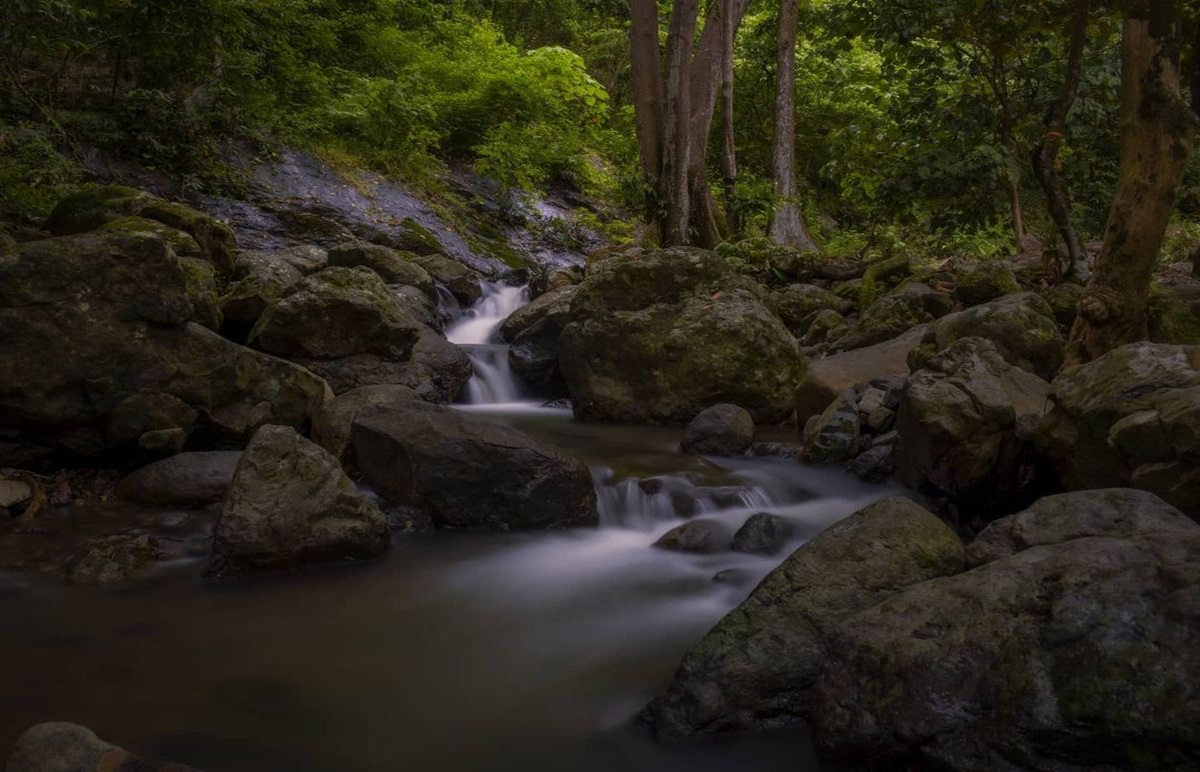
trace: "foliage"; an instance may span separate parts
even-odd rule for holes
[[[83,170],[78,164],[59,153],[58,149],[41,134],[0,124],[0,216],[7,215],[29,223],[38,222],[45,218],[58,200],[80,183],[83,177]]]

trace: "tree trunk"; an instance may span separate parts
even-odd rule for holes
[[[775,191],[779,204],[770,227],[770,237],[775,243],[805,251],[820,251],[805,225],[797,198],[795,146],[795,54],[798,19],[797,0],[781,0],[777,45],[777,84],[774,146],[772,163]]]
[[[1033,171],[1046,196],[1048,210],[1064,241],[1068,262],[1063,278],[1085,284],[1090,277],[1091,271],[1086,250],[1071,215],[1069,198],[1058,172],[1059,154],[1063,139],[1066,121],[1077,99],[1091,6],[1090,0],[1076,0],[1075,14],[1070,30],[1068,59],[1062,91],[1045,118],[1045,132],[1042,140],[1033,153],[1032,160]]]
[[[661,157],[663,118],[663,86],[659,44],[658,12],[656,0],[632,0],[630,38],[632,86],[638,141],[644,177],[649,190],[658,188],[662,162]],[[658,207],[653,195],[647,195],[646,212],[648,221],[659,222]],[[662,236],[660,223],[660,242]]]
[[[1091,361],[1120,346],[1146,338],[1148,295],[1152,274],[1197,135],[1197,119],[1181,97],[1179,55],[1182,40],[1180,32],[1180,3],[1176,0],[1138,0],[1132,3],[1124,23],[1122,44],[1121,151],[1119,178],[1096,270],[1079,303],[1079,313],[1071,333],[1066,356],[1069,365]]]
[[[660,193],[665,210],[662,244],[666,246],[687,244],[690,240],[691,211],[689,178],[691,151],[691,75],[692,53],[698,9],[698,0],[675,0],[668,36],[664,93],[662,163],[660,179]]]
[[[1016,244],[1017,254],[1023,251],[1026,232],[1023,216],[1019,174],[1013,127],[1012,111],[1006,88],[1001,88],[998,93],[1002,106],[1002,116],[1000,130],[1000,141],[1005,157],[1005,174],[1012,230]],[[998,77],[1003,84],[1004,73],[1000,71]]]
[[[745,10],[747,0],[724,0],[729,10],[725,15],[722,33],[721,114],[721,149],[720,166],[726,222],[729,233],[735,236],[741,232],[741,225],[735,204],[736,188],[738,173],[735,138],[734,109],[734,59],[737,22],[734,18],[735,4]]]

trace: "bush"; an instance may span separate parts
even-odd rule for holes
[[[16,128],[0,124],[0,214],[30,223],[42,221],[50,212],[57,201],[82,181],[85,172],[78,164],[61,154],[56,147],[45,135],[31,130]]]

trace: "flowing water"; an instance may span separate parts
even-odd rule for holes
[[[462,347],[471,357],[474,373],[466,388],[465,402],[472,405],[518,404],[527,394],[519,379],[513,374],[508,361],[508,346],[498,342],[499,328],[507,317],[530,301],[528,288],[484,281],[482,299],[448,327],[446,334],[449,341]]]

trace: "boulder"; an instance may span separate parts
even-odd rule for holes
[[[986,262],[975,266],[960,277],[955,293],[960,302],[967,307],[979,305],[1008,295],[1020,292],[1021,288],[1013,272],[999,263]]]
[[[596,265],[571,302],[572,321],[562,333],[560,364],[578,417],[589,420],[636,422],[657,421],[686,421],[711,404],[727,402],[744,406],[758,422],[780,422],[792,413],[795,387],[806,365],[791,334],[763,300],[763,289],[735,272],[729,263],[714,253],[682,247],[637,255],[631,252],[615,255]]]
[[[759,513],[750,517],[734,534],[731,549],[736,552],[770,555],[778,554],[795,535],[795,524],[787,518],[767,513]]]
[[[659,549],[677,552],[708,554],[726,551],[730,546],[733,535],[732,529],[720,520],[702,518],[689,521],[670,530],[656,541],[653,546]]]
[[[418,395],[408,386],[389,384],[377,384],[357,388],[342,394],[324,404],[313,419],[312,440],[339,459],[344,466],[350,466],[352,457],[351,431],[353,423],[359,412],[368,405],[410,401],[419,399]]]
[[[511,369],[526,382],[543,393],[558,396],[567,394],[566,385],[559,366],[561,334],[571,318],[571,302],[579,288],[572,285],[549,291],[510,315],[501,326],[501,336],[511,344],[508,355]]]
[[[947,316],[930,325],[912,367],[918,370],[921,366],[921,360],[946,349],[958,340],[968,337],[986,338],[994,343],[1000,354],[1011,364],[1047,380],[1051,379],[1063,363],[1065,342],[1052,308],[1035,293],[1020,293]]]
[[[182,453],[141,468],[124,478],[118,485],[117,494],[128,502],[147,507],[205,507],[221,501],[232,481],[241,453],[236,451]]]
[[[822,346],[844,335],[848,328],[846,321],[842,315],[833,310],[826,309],[815,312],[800,322],[800,328],[804,331],[799,339],[802,346],[809,347]]]
[[[121,748],[103,741],[86,727],[64,722],[50,722],[36,725],[25,731],[17,740],[6,766],[7,772],[121,772],[125,770],[143,772],[199,772],[193,768],[175,764],[152,764],[136,757]]]
[[[68,581],[75,584],[114,586],[126,584],[147,573],[155,563],[167,557],[157,538],[147,534],[119,534],[88,541],[66,567],[65,576]]]
[[[1200,656],[1193,643],[1200,616],[1195,589],[1200,583],[1200,527],[1161,511],[1134,524],[1126,520],[1128,501],[1108,511],[1091,496],[1076,505],[1059,500],[1042,513],[1028,513],[992,524],[999,531],[1018,529],[1033,536],[1033,544],[1013,544],[1014,553],[953,577],[919,583],[841,622],[828,640],[829,663],[807,709],[818,751],[835,764],[903,765],[941,769],[1185,769],[1200,765]]]
[[[797,417],[802,426],[812,416],[819,415],[843,392],[860,384],[887,375],[907,375],[909,371],[909,354],[920,344],[926,333],[926,327],[918,327],[897,338],[865,348],[829,356],[811,363],[797,390]]]
[[[1150,333],[1151,340],[1157,343],[1184,345],[1200,345],[1200,277],[1195,278],[1179,273],[1173,273],[1157,278],[1151,289],[1149,309]]]
[[[861,440],[859,409],[854,390],[847,390],[837,397],[821,415],[814,420],[805,437],[805,460],[812,464],[823,465],[842,464],[851,460],[859,453]]]
[[[771,297],[780,318],[792,333],[799,339],[807,336],[809,329],[808,323],[815,314],[822,311],[831,311],[841,315],[849,314],[854,308],[853,303],[839,297],[834,293],[811,284],[793,284],[772,292]]]
[[[950,311],[954,303],[947,294],[938,292],[923,284],[909,283],[880,299],[864,312],[859,320],[852,324],[848,332],[834,343],[833,349],[839,352],[855,350],[892,340]]]
[[[436,296],[433,279],[418,263],[405,258],[404,254],[384,246],[363,242],[349,242],[334,247],[328,251],[329,266],[350,268],[365,267],[375,272],[386,284],[412,286],[431,298]]]
[[[742,456],[753,444],[755,428],[753,419],[747,411],[735,405],[721,404],[706,409],[699,413],[686,427],[681,444],[682,451],[694,455],[727,456]]]
[[[890,432],[871,441],[869,446],[851,462],[848,468],[857,477],[867,482],[878,483],[884,482],[895,473],[900,449],[898,432]]]
[[[269,253],[271,257],[285,262],[300,271],[302,275],[307,276],[325,269],[329,265],[328,258],[328,251],[319,245],[303,244]]]
[[[271,253],[251,253],[240,256],[234,268],[234,281],[220,299],[221,309],[227,330],[231,330],[238,339],[245,340],[265,310],[279,300],[284,293],[302,280],[305,274],[290,261]]]
[[[307,565],[378,557],[389,547],[387,522],[375,504],[359,493],[334,456],[287,427],[265,426],[257,431],[242,455],[216,524],[209,573],[216,576],[287,570]]]
[[[438,283],[445,287],[462,306],[469,306],[474,304],[482,297],[481,276],[478,272],[459,262],[438,254],[420,256],[410,253],[411,262],[421,267]]]
[[[1077,314],[1078,304],[1083,292],[1083,288],[1080,284],[1068,283],[1062,283],[1049,288],[1041,292],[1040,296],[1052,310],[1053,314],[1061,329],[1069,331],[1073,325]]]
[[[420,402],[369,405],[360,410],[351,429],[356,461],[366,480],[386,502],[425,510],[440,528],[507,529],[538,529],[594,525],[597,521],[596,496],[590,470],[581,462],[552,449],[539,446],[532,438],[508,426],[453,409]]]
[[[795,552],[761,582],[743,603],[727,615],[686,655],[665,695],[652,702],[642,716],[661,738],[800,727],[808,712],[812,689],[824,671],[831,653],[826,641],[842,621],[919,582],[956,573],[963,568],[963,548],[955,534],[935,516],[907,499],[892,498],[880,501],[834,525]]]
[[[1038,446],[1052,459],[1066,487],[1072,490],[1129,485],[1153,492],[1194,518],[1200,518],[1200,347],[1140,343],[1124,346],[1090,363],[1064,369],[1051,385],[1050,397],[1052,408],[1038,430]]]
[[[340,394],[368,385],[403,385],[414,390],[421,399],[431,402],[447,403],[455,400],[473,373],[471,361],[466,352],[429,328],[420,327],[420,334],[407,359],[399,359],[371,354],[358,354],[331,360],[297,359],[300,363],[327,380],[335,393]]]
[[[163,239],[145,234],[97,232],[25,243],[0,258],[0,372],[0,425],[23,432],[37,444],[52,444],[77,455],[90,455],[116,448],[135,449],[146,434],[146,447],[159,446],[164,433],[193,435],[206,441],[244,441],[262,424],[305,425],[326,395],[325,383],[301,367],[243,348],[190,321],[194,314],[187,271]],[[41,361],[53,366],[33,368],[28,363]]]
[[[1049,383],[1005,361],[994,344],[981,338],[963,338],[929,361],[926,368],[912,374],[902,398],[897,423],[903,451],[899,455],[898,478],[909,487],[949,499],[959,510],[1005,514],[1028,502],[1026,485],[1036,480],[1036,460],[1030,443],[1017,436],[1019,427],[1034,426],[1047,408]]]

